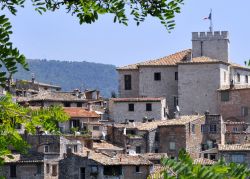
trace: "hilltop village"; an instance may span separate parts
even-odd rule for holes
[[[116,98],[104,99],[98,90],[82,90],[76,89],[71,92],[62,92],[60,86],[38,82],[33,76],[31,80],[17,80],[13,82],[10,90],[16,102],[22,106],[34,108],[43,108],[53,105],[60,105],[70,117],[69,121],[58,124],[61,135],[50,134],[38,127],[35,135],[27,135],[22,125],[16,128],[31,146],[28,155],[14,153],[13,158],[6,160],[0,174],[6,178],[53,179],[144,179],[155,174],[161,170],[161,159],[165,157],[176,159],[180,149],[185,149],[196,162],[202,165],[212,165],[222,157],[228,162],[242,163],[246,161],[250,168],[250,130],[249,126],[250,118],[250,86],[249,82],[250,68],[233,63],[229,58],[229,33],[225,31],[217,31],[213,32],[192,32],[192,47],[161,58],[133,64],[117,68],[119,76],[119,93]],[[5,94],[5,90],[1,88],[0,93]]]

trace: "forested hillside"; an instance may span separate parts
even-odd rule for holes
[[[58,61],[55,60],[28,60],[29,67],[30,71],[26,71],[21,68],[14,76],[15,79],[25,79],[30,80],[33,72],[35,76],[36,80],[41,82],[50,83],[61,86],[64,91],[70,91],[76,88],[83,89],[99,89],[104,97],[109,97],[112,91],[117,92],[118,82],[118,76],[114,66],[112,65],[93,63],[83,61],[83,62]]]

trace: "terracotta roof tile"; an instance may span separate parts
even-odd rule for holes
[[[246,70],[250,70],[250,67],[246,66],[244,66],[234,63],[230,63],[230,67],[234,68],[238,68]]]
[[[151,60],[143,62],[130,65],[125,66],[123,67],[117,68],[117,70],[138,69],[138,66],[171,66],[175,65],[179,62],[186,59],[187,56],[190,55],[191,51],[191,49],[187,49],[168,56],[163,57],[155,60]]]
[[[64,111],[71,117],[77,117],[82,118],[80,117],[91,118],[98,118],[101,116],[99,115],[94,111],[89,111],[83,108],[77,107],[68,107],[66,108],[65,106]]]
[[[218,145],[218,150],[221,151],[250,151],[250,143],[245,143],[247,144],[234,144]]]
[[[229,63],[226,63],[226,62],[215,59],[213,59],[209,57],[203,56],[199,57],[192,58],[192,60],[188,61],[182,61],[177,64],[204,64],[204,63],[206,64],[213,63],[211,64],[216,63],[224,63],[229,65]]]
[[[166,126],[181,125],[185,125],[189,123],[190,122],[194,121],[198,119],[205,119],[204,115],[187,115],[185,116],[181,116],[180,119],[176,119],[168,120],[164,123],[159,125],[160,126]]]
[[[102,149],[117,150],[125,150],[122,148],[114,145],[114,144],[104,141],[100,141],[102,142],[94,142],[93,145],[93,149]]]

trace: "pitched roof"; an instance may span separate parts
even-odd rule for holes
[[[154,160],[159,160],[163,158],[166,158],[168,156],[167,153],[144,153],[139,155],[141,155],[141,156],[151,161]]]
[[[191,58],[193,59],[189,61],[181,61],[177,64],[210,64],[219,63],[223,63],[229,65],[229,63],[219,60],[210,58],[211,57],[202,56],[200,57]]]
[[[230,67],[235,68],[247,70],[250,70],[250,67],[246,66],[244,66],[234,63],[230,63]]]
[[[101,116],[94,111],[89,111],[83,108],[77,107],[65,107],[64,110],[70,117],[89,118],[97,118]]]
[[[82,96],[77,96],[72,92],[60,92],[44,91],[46,92],[37,93],[39,94],[28,97],[17,97],[17,102],[34,101],[77,101],[75,102],[82,101],[88,101]]]
[[[162,100],[166,98],[154,98],[150,97],[152,98],[144,97],[146,98],[112,98],[109,100],[116,102],[157,102]]]
[[[4,159],[5,163],[39,163],[44,161],[44,155],[43,153],[35,152],[30,152],[26,155],[18,154],[13,154],[12,157],[14,158],[10,158],[6,157]]]
[[[172,54],[168,56],[163,57],[155,60],[151,60],[143,62],[130,65],[129,65],[122,67],[116,69],[118,70],[123,70],[138,69],[139,66],[174,66],[179,62],[186,59],[188,55],[192,54],[191,53],[191,49],[186,49],[188,50],[185,50]]]
[[[168,126],[181,125],[185,125],[189,123],[190,122],[194,121],[198,119],[205,119],[204,115],[187,115],[185,116],[180,116],[180,118],[178,119],[167,120],[165,123],[158,125],[161,126]]]
[[[99,153],[91,150],[87,150],[89,151],[89,156],[88,158],[93,160],[103,165],[152,165],[152,163],[148,160],[139,155],[138,155],[118,154],[114,156],[110,156],[106,154],[102,153]],[[83,153],[74,154],[81,157],[87,157],[87,152],[85,149]]]
[[[219,144],[218,146],[218,150],[221,151],[250,151],[250,143],[245,143],[247,144],[227,144],[223,145]]]
[[[101,149],[99,150],[103,149],[116,150],[120,150],[118,151],[122,150],[121,151],[125,149],[122,148],[114,145],[114,144],[104,141],[100,141],[102,142],[93,142],[93,149]]]

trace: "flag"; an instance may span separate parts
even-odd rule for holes
[[[210,13],[209,16],[204,18],[203,20],[207,20],[207,19],[211,20],[212,19],[212,15],[210,11]]]

